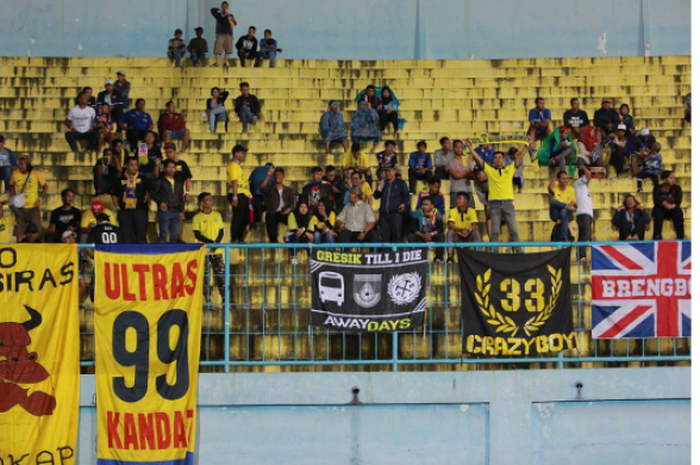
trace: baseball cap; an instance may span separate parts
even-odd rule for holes
[[[40,229],[39,228],[36,224],[32,223],[29,223],[26,228],[25,233],[40,233]]]
[[[559,130],[561,131],[559,132],[570,131],[570,128],[568,126],[562,125]]]
[[[110,216],[108,214],[104,213],[100,213],[96,215],[96,220],[99,221],[108,221],[110,220]]]
[[[176,150],[175,144],[173,143],[166,143],[164,146],[164,150],[170,150],[168,149],[175,150]]]
[[[248,151],[248,149],[240,144],[236,144],[232,150],[232,153],[236,153],[241,151],[246,152]]]
[[[126,75],[124,71],[119,70],[116,74],[118,75],[122,75],[126,77]]]
[[[627,130],[627,126],[624,124],[620,124],[617,126],[617,130],[622,130],[626,131]]]
[[[62,235],[62,239],[64,239],[71,236],[75,236],[76,235],[73,231],[69,230],[65,230]]]
[[[611,103],[611,102],[608,98],[604,98],[602,102],[603,104],[607,103]]]
[[[106,78],[105,85],[112,85],[113,83],[113,81],[112,80],[108,78],[107,80]]]
[[[649,136],[650,134],[650,132],[648,128],[642,128],[640,132],[641,136]]]
[[[105,207],[103,202],[99,200],[94,200],[91,205],[91,210],[95,215],[99,214],[103,212]]]

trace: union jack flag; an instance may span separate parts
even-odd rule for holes
[[[643,338],[666,337],[691,337],[691,242],[659,241],[643,243],[593,246],[592,251],[592,334],[594,338]]]

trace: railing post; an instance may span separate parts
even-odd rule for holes
[[[398,369],[398,352],[399,348],[398,337],[398,332],[394,331],[392,334],[392,371],[397,373]],[[397,247],[393,245],[392,250],[393,252],[397,252]]]
[[[224,353],[225,371],[227,374],[230,370],[230,312],[229,314],[230,306],[230,248],[227,244],[225,247],[225,286],[224,309]]]

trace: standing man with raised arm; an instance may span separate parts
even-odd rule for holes
[[[229,7],[228,2],[223,1],[220,8],[212,8],[211,13],[216,20],[216,38],[214,46],[215,63],[210,67],[218,67],[219,56],[224,52],[224,67],[228,68],[228,56],[233,52],[233,29],[237,24],[234,16],[229,11]]]
[[[483,169],[488,179],[489,187],[489,202],[492,224],[492,231],[491,242],[499,242],[501,223],[505,222],[510,232],[512,241],[520,242],[513,202],[514,201],[513,180],[517,167],[522,161],[529,148],[534,145],[533,136],[529,134],[528,138],[530,142],[529,146],[524,145],[515,156],[513,164],[505,165],[505,155],[499,151],[493,154],[493,166],[484,162],[483,158],[475,151],[472,142],[467,139],[467,144],[475,160]],[[522,247],[516,247],[516,253],[523,253]]]

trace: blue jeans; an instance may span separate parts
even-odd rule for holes
[[[291,232],[285,236],[285,242],[293,244],[308,244],[309,240],[306,234],[302,234],[301,236],[297,236],[295,233]],[[298,248],[294,248],[290,250],[291,254],[291,258],[295,258],[297,253]]]
[[[255,116],[252,112],[249,107],[244,105],[241,109],[238,115],[240,120],[243,125],[243,132],[248,132],[248,126],[250,122],[252,122]]]
[[[270,59],[270,68],[275,67],[276,63],[276,56],[277,52],[273,49],[274,50],[261,50],[258,54],[255,65],[255,67],[260,67],[262,63],[262,60],[266,59]]]
[[[556,222],[560,220],[561,222],[559,226],[558,234],[553,238],[563,241],[568,241],[569,231],[569,226],[568,228],[569,221],[573,221],[573,213],[567,209],[567,205],[561,202],[554,200],[552,200],[550,204],[550,217],[552,221]]]
[[[190,58],[194,64],[198,64],[202,62],[205,58],[206,53],[202,52],[191,52],[190,54]]]
[[[216,123],[219,122],[226,121],[226,114],[225,107],[219,106],[210,111],[209,118],[210,131],[214,132],[216,131]]]
[[[323,243],[327,244],[331,244],[335,243],[335,238],[329,233],[321,233],[320,231],[316,231],[314,234],[314,238],[313,243],[315,244],[319,244]]]
[[[177,243],[179,227],[179,211],[159,211],[157,217],[159,224],[159,243],[168,243],[167,239],[168,231],[170,234],[170,243]]]
[[[2,179],[4,183],[4,192],[9,195],[10,192],[10,180],[12,176],[13,170],[12,166],[4,166],[0,168],[0,179]]]
[[[175,64],[178,68],[180,66],[182,57],[185,57],[186,52],[184,51],[174,51],[170,57],[171,59],[175,61]]]

